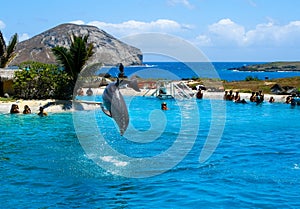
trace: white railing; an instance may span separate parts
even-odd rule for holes
[[[172,85],[174,88],[174,95],[172,95],[176,98],[177,95],[180,99],[191,99],[194,95],[194,93],[192,91],[185,83],[181,82],[177,84],[176,83],[172,83]]]

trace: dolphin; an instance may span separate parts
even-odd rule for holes
[[[118,126],[120,131],[120,133],[122,136],[125,132],[128,126],[129,122],[129,117],[127,107],[123,97],[119,89],[121,87],[119,86],[128,85],[128,87],[132,88],[137,91],[141,91],[138,87],[137,80],[135,79],[129,81],[125,80],[121,80],[117,79],[117,82],[111,83],[106,87],[102,95],[103,103],[101,106],[102,111],[108,116],[114,119]]]

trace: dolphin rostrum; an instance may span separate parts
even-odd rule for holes
[[[127,84],[129,86],[128,87],[132,88],[137,91],[140,91],[138,87],[137,80],[135,79],[130,81],[117,79],[117,82],[113,83],[110,83],[105,89],[102,95],[103,103],[101,106],[102,111],[108,116],[113,118],[117,124],[120,130],[120,134],[123,135],[127,128],[129,123],[129,117],[127,107],[123,97],[119,89],[119,87]]]

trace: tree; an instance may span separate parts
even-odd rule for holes
[[[89,36],[87,35],[80,37],[82,36],[75,36],[73,33],[70,38],[71,40],[71,44],[69,49],[66,48],[61,46],[57,46],[52,49],[52,51],[58,61],[63,65],[65,72],[67,72],[72,78],[71,86],[74,87],[79,74],[89,58],[95,53],[93,51],[94,47],[92,43],[89,43],[88,45],[87,41]]]
[[[28,61],[20,64],[19,68],[24,70],[15,72],[14,91],[15,90],[16,97],[26,99],[47,99],[51,98],[56,99],[70,99],[72,94],[72,90],[68,84],[71,80],[70,76],[66,72],[59,69],[56,65],[50,64],[39,63],[39,62]]]
[[[3,37],[1,30],[0,32],[0,68],[4,68],[13,60],[16,55],[14,52],[15,50],[16,45],[18,41],[18,38],[17,33],[13,35],[8,45],[9,46],[6,46],[5,41]]]

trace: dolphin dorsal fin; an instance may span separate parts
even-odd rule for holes
[[[117,80],[117,81],[115,85],[118,87],[120,85],[120,81],[118,77]]]

